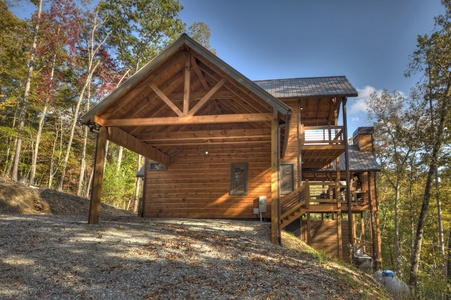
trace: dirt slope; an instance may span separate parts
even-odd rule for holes
[[[83,215],[88,216],[89,208],[89,200],[81,197],[48,189],[28,187],[22,184],[0,177],[0,214],[43,214],[66,215]],[[101,216],[117,217],[124,216],[134,216],[131,212],[118,209],[102,203],[101,212]]]

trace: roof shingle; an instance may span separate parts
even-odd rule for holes
[[[276,98],[307,98],[316,97],[314,98],[323,97],[355,97],[359,95],[356,90],[345,76],[332,76],[328,77],[293,78],[269,80],[263,80],[253,81]]]

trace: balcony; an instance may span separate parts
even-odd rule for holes
[[[344,126],[305,126],[301,125],[301,150],[304,169],[317,169],[331,167],[332,162],[345,151]]]

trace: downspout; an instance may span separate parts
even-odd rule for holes
[[[300,187],[302,183],[302,175],[303,177],[302,170],[302,148],[301,129],[301,101],[299,98],[298,102],[297,111],[297,132],[298,152],[298,171],[299,175],[298,182],[298,187]]]
[[[287,127],[285,125],[287,124],[279,124],[278,126],[277,139],[277,146],[278,144],[277,151],[277,164],[278,174],[277,181],[278,179],[277,190],[277,194],[278,214],[278,225],[277,223],[278,231],[278,244],[282,246],[281,231],[281,199],[280,194],[281,196],[280,180],[281,182],[280,178],[281,154],[280,146],[281,136],[281,128],[285,126],[285,131]],[[285,136],[287,136],[287,132],[285,132]]]
[[[349,240],[352,250],[354,245],[353,229],[352,210],[352,206],[350,186],[350,177],[349,154],[348,136],[347,123],[347,112],[346,108],[347,104],[347,99],[346,96],[343,100],[343,118],[344,132],[345,152],[345,156],[346,178],[346,187],[348,211],[349,234]]]

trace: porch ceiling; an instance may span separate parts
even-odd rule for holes
[[[271,143],[271,121],[276,117],[280,124],[289,123],[291,111],[289,107],[253,83],[187,36],[183,36],[161,54],[119,87],[119,88],[82,117],[81,123],[89,126],[96,125],[110,127],[108,139],[154,160],[168,163],[168,157],[175,155],[188,147],[193,147],[205,144],[214,145],[265,143]],[[289,130],[283,129],[281,141],[285,141],[284,134]]]

